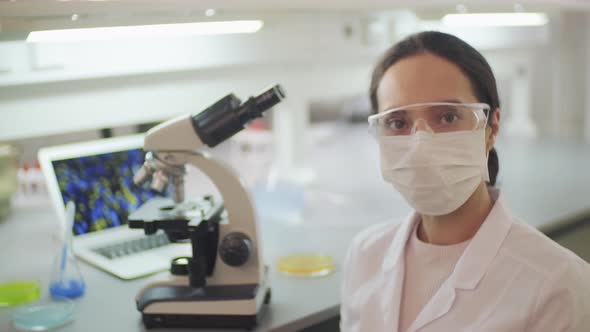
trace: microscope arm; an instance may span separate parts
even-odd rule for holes
[[[207,281],[208,285],[221,284],[234,284],[257,283],[265,272],[262,260],[261,243],[258,231],[254,206],[249,194],[235,172],[223,162],[213,159],[205,153],[189,152],[167,152],[161,151],[157,153],[158,159],[165,160],[168,165],[175,166],[193,165],[203,172],[210,179],[220,192],[229,223],[219,225],[219,236],[220,242],[213,275]],[[246,262],[237,269],[228,264],[236,253],[232,250],[224,251],[224,247],[232,240],[235,244],[236,238],[243,240],[248,249]]]
[[[144,150],[149,151],[176,150],[174,151],[194,151],[200,149],[205,145],[201,140],[194,128],[191,115],[183,115],[167,121],[149,130],[144,139]]]

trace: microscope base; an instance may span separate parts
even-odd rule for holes
[[[258,323],[265,311],[266,304],[270,303],[270,288],[254,285],[210,286],[197,289],[186,286],[173,285],[149,287],[137,301],[137,309],[142,312],[143,322],[146,328],[228,328],[253,329]]]

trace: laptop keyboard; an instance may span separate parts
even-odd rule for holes
[[[120,258],[141,252],[161,247],[169,244],[170,242],[165,233],[157,233],[157,234],[117,243],[106,246],[93,249],[93,251],[109,259],[115,259]]]

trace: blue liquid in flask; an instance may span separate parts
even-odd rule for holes
[[[65,279],[52,282],[49,289],[50,293],[53,298],[61,298],[66,297],[71,299],[79,297],[84,294],[85,288],[85,284],[83,280],[69,279]]]

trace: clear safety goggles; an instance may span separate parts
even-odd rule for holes
[[[414,133],[418,130],[426,130],[432,133],[439,133],[477,130],[485,127],[490,106],[483,103],[458,103],[435,102],[431,103],[422,103],[409,105],[390,109],[368,117],[369,127],[369,131],[376,136],[397,136],[410,135]]]

